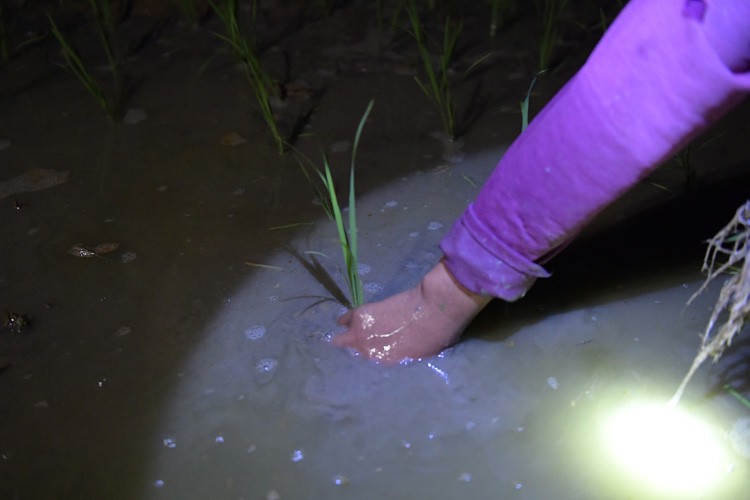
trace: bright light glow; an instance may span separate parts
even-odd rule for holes
[[[719,481],[727,475],[729,463],[717,436],[708,425],[680,408],[662,403],[627,406],[616,413],[605,424],[605,439],[614,458],[634,479],[641,482],[655,493],[667,495],[705,494],[719,485]]]

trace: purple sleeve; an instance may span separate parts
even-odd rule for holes
[[[723,63],[707,40],[702,26],[707,2],[696,0],[632,0],[623,10],[580,71],[568,82],[510,147],[476,199],[440,243],[446,265],[459,282],[473,292],[513,301],[523,296],[536,279],[550,275],[539,265],[572,237],[602,209],[740,101],[750,88],[750,73],[734,73]],[[738,40],[745,51],[750,40]],[[738,4],[748,0],[723,1]]]

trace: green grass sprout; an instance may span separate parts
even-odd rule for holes
[[[278,84],[264,69],[260,61],[255,42],[250,40],[240,32],[236,16],[237,6],[236,0],[227,0],[223,7],[218,6],[213,2],[209,2],[212,8],[219,18],[224,26],[226,35],[214,34],[219,38],[226,42],[240,59],[247,78],[253,88],[258,106],[271,134],[279,154],[284,154],[286,143],[280,131],[271,106],[271,95],[278,96]],[[252,8],[252,20],[254,25],[256,12],[256,0],[254,0]]]
[[[750,410],[750,401],[737,391],[730,386],[725,384],[724,389],[744,406]]]
[[[72,46],[59,29],[51,16],[48,15],[52,33],[59,43],[62,49],[62,54],[66,62],[68,68],[78,79],[84,87],[92,96],[104,111],[112,118],[112,108],[102,88],[88,70],[77,52]]]
[[[330,203],[330,210],[336,226],[347,272],[346,278],[350,293],[350,307],[356,307],[362,305],[364,300],[362,282],[358,272],[358,233],[356,217],[355,170],[355,159],[362,131],[374,104],[371,99],[358,125],[353,143],[349,178],[348,225],[345,225],[343,214],[336,192],[329,162],[327,156],[323,155],[323,169],[315,169],[323,184]]]
[[[310,170],[314,171],[319,175],[320,171],[313,161],[310,158],[294,148],[291,145],[290,148],[299,166],[309,185],[313,188],[314,194],[316,198],[323,208],[329,220],[334,220],[333,210],[331,206],[331,201],[326,189],[320,187],[310,174]],[[326,160],[325,155],[323,160]]]
[[[441,119],[445,133],[453,140],[457,135],[457,125],[456,114],[451,91],[451,85],[449,79],[449,69],[452,62],[457,41],[462,30],[462,22],[454,23],[447,16],[444,29],[443,39],[437,71],[433,63],[432,55],[427,46],[426,34],[418,13],[415,0],[411,0],[406,7],[412,30],[412,35],[417,43],[420,56],[426,77],[426,83],[415,76],[415,80],[423,92],[433,103],[437,109]]]
[[[107,60],[110,71],[112,74],[115,86],[115,98],[119,100],[121,89],[121,76],[119,60],[115,53],[114,48],[116,33],[116,27],[109,0],[87,0],[94,16],[97,29]]]
[[[400,22],[401,15],[407,0],[395,0],[394,4],[390,11],[390,15],[387,15],[386,0],[378,0],[376,3],[376,27],[379,43],[383,43],[384,40],[391,40]]]
[[[466,174],[462,174],[462,178],[470,185],[475,188],[477,188],[478,187],[476,183],[468,176]]]
[[[530,84],[529,88],[525,97],[523,101],[521,101],[520,105],[522,117],[522,132],[525,131],[528,126],[529,122],[529,108],[530,98],[533,87],[536,82],[538,75],[542,73],[543,71],[535,75]]]
[[[114,87],[112,95],[108,98],[101,84],[97,81],[86,67],[82,59],[69,40],[65,37],[49,14],[47,15],[51,28],[51,32],[61,46],[63,56],[68,68],[77,78],[112,120],[116,119],[122,110],[122,100],[124,96],[122,70],[121,72],[122,59],[115,51],[117,31],[116,21],[111,8],[109,0],[88,0],[87,2],[91,11],[100,43],[107,60],[107,66],[112,76]]]
[[[490,0],[490,22],[489,35],[492,39],[496,36],[498,27],[504,23],[505,21],[511,6],[512,2],[511,0]]]
[[[544,70],[548,69],[557,47],[561,14],[566,6],[568,0],[535,0],[536,9],[540,19],[541,28],[539,46],[539,69]]]
[[[268,228],[269,231],[273,231],[287,229],[295,228],[303,226],[313,226],[315,222],[294,222],[296,223],[291,223],[277,226],[273,226]]]

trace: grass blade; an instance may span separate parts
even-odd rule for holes
[[[356,131],[352,149],[352,154],[350,168],[348,207],[349,211],[348,218],[348,227],[346,227],[343,215],[336,191],[329,162],[327,156],[323,155],[323,169],[315,168],[317,174],[324,187],[329,203],[323,204],[327,214],[334,220],[336,227],[346,268],[346,277],[351,299],[350,306],[356,307],[364,303],[362,283],[358,273],[358,231],[356,219],[356,204],[355,177],[356,155],[363,128],[375,103],[371,99],[360,121]],[[311,180],[303,161],[298,155],[298,161],[306,177]],[[313,185],[317,197],[320,190]]]
[[[111,117],[112,113],[111,107],[102,89],[95,79],[91,76],[77,52],[63,35],[50,15],[48,13],[48,17],[50,24],[52,33],[59,43],[62,49],[62,53],[67,65],[70,70],[79,80],[84,87],[99,104],[106,113]]]

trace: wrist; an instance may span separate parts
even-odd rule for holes
[[[462,328],[472,320],[490,301],[492,297],[473,293],[460,284],[448,269],[442,259],[425,275],[420,285],[422,295],[425,301],[432,304],[448,319]]]

